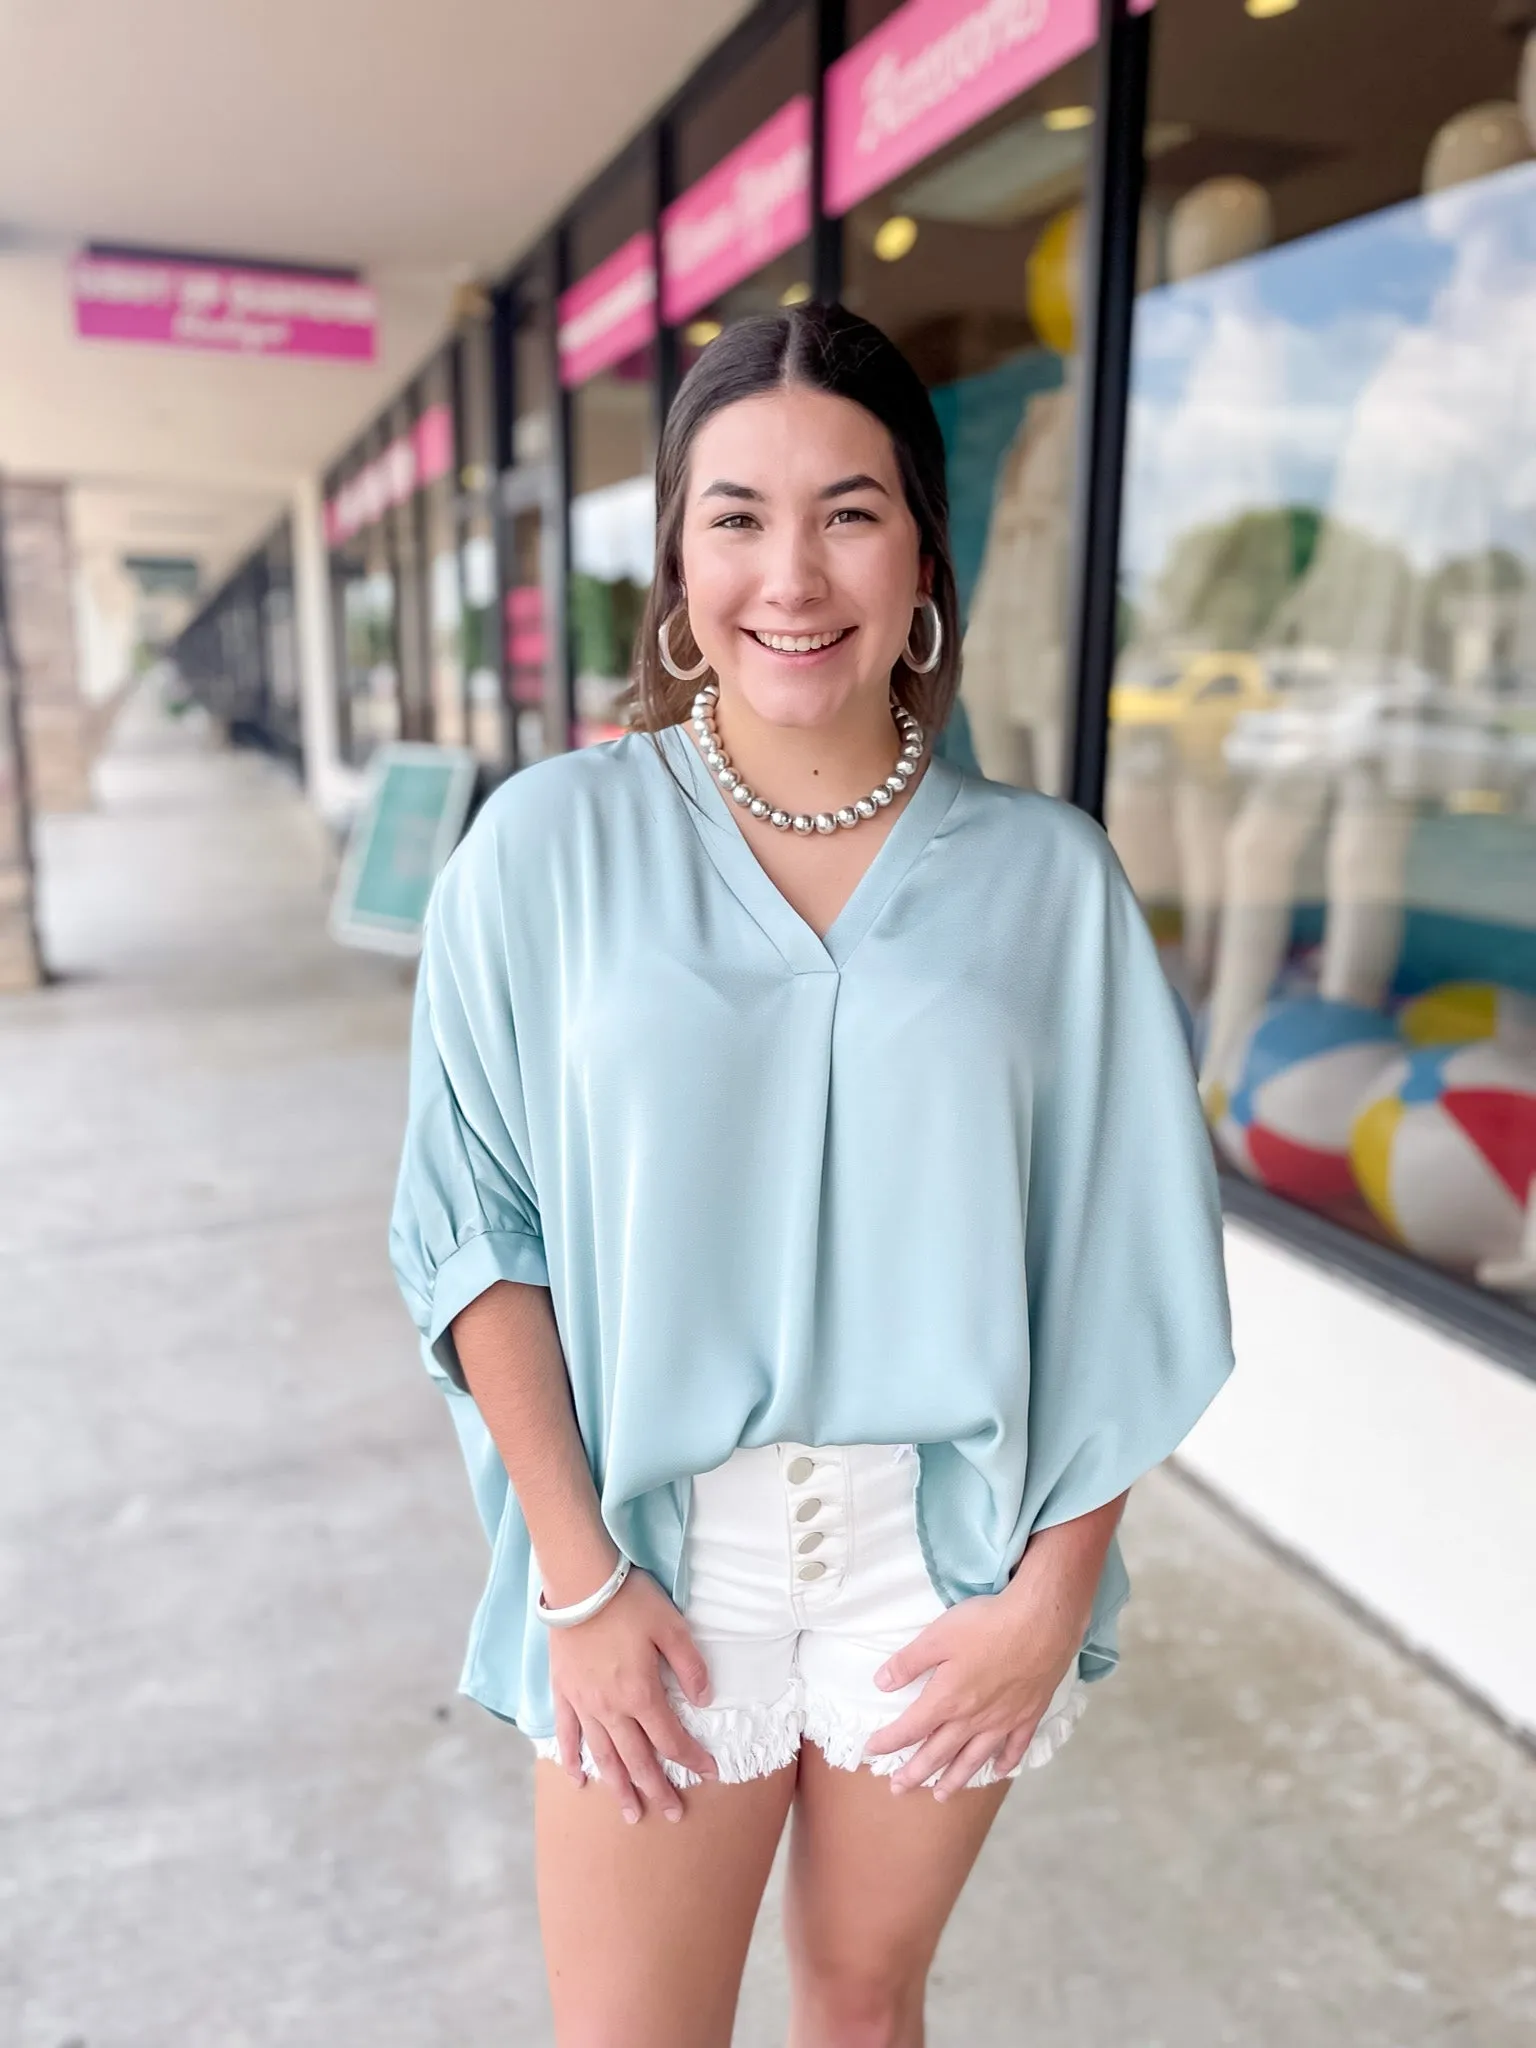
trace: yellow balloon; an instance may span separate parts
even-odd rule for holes
[[[1063,355],[1073,349],[1080,263],[1081,208],[1074,206],[1055,214],[1042,230],[1026,261],[1026,306],[1041,343]]]

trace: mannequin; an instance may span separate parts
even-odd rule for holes
[[[981,770],[989,777],[1059,796],[1066,782],[1065,726],[1066,604],[1072,489],[1076,461],[1077,401],[1073,353],[1081,274],[1082,210],[1074,205],[1053,217],[1040,232],[1025,269],[1029,314],[1041,343],[1065,358],[1064,384],[1031,398],[998,472],[986,549],[970,609],[961,692]],[[1144,211],[1139,258],[1147,283],[1155,277],[1159,238],[1151,209]]]
[[[1201,703],[1202,690],[1222,687],[1231,651],[1249,648],[1261,619],[1253,614],[1253,590],[1274,590],[1289,575],[1292,544],[1288,526],[1281,519],[1249,521],[1236,533],[1216,534],[1203,554],[1194,533],[1180,546],[1119,665],[1117,681],[1127,692],[1152,686],[1141,702],[1150,707],[1156,690],[1165,688],[1169,712],[1159,721],[1117,723],[1112,732],[1105,819],[1117,851],[1144,903],[1177,902],[1181,915],[1181,958],[1176,976],[1192,1005],[1203,999],[1213,972],[1225,882],[1224,851],[1235,796],[1220,746],[1226,730],[1216,697]],[[1221,177],[1205,181],[1180,197],[1168,215],[1166,249],[1169,281],[1179,284],[1256,254],[1273,238],[1273,208],[1265,190],[1247,178]],[[1264,323],[1247,304],[1247,287],[1237,278],[1211,306],[1206,352],[1192,366],[1186,383],[1197,410],[1184,422],[1174,459],[1182,467],[1202,436],[1231,437],[1225,410],[1202,419],[1198,409],[1207,382],[1221,398],[1234,376],[1260,392],[1279,370],[1256,347]],[[1272,494],[1268,462],[1262,459],[1252,485],[1254,503],[1264,504]]]

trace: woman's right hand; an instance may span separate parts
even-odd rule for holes
[[[683,1727],[669,1702],[660,1671],[664,1658],[691,1704],[703,1707],[709,1700],[708,1668],[680,1612],[653,1578],[636,1566],[612,1600],[588,1621],[551,1632],[550,1664],[561,1765],[578,1784],[584,1782],[581,1758],[583,1736],[606,1786],[618,1797],[626,1822],[642,1819],[642,1800],[673,1822],[682,1818],[682,1795],[662,1771],[660,1758],[667,1758],[710,1780],[719,1777],[714,1759]]]

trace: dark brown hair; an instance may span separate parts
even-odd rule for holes
[[[658,656],[657,631],[682,603],[681,538],[690,460],[697,434],[713,415],[733,403],[789,385],[805,386],[856,403],[881,423],[891,435],[907,504],[918,526],[920,554],[932,565],[932,598],[942,623],[944,643],[940,662],[930,675],[917,674],[899,659],[892,673],[892,695],[935,735],[945,723],[959,683],[958,603],[948,535],[948,504],[943,440],[928,393],[905,357],[877,327],[842,307],[809,304],[740,320],[708,345],[681,385],[664,424],[656,470],[656,565],[636,648],[627,706],[631,727],[654,731],[687,719],[697,687],[669,676]],[[694,667],[700,656],[683,619],[676,620],[668,640],[673,657],[680,667]]]

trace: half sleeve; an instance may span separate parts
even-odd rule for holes
[[[547,1286],[548,1274],[530,1157],[526,1109],[505,970],[495,962],[495,950],[469,936],[455,944],[458,927],[443,916],[435,898],[423,946],[413,1013],[407,1125],[390,1229],[390,1254],[398,1283],[421,1336],[428,1366],[461,1389],[465,1386],[449,1326],[460,1311],[498,1280]]]
[[[1066,933],[1058,1050],[1039,1091],[1031,1151],[1027,1259],[1031,1345],[1027,1514],[1034,1529],[1076,1519],[1115,1498],[1176,1448],[1226,1380],[1233,1364],[1216,1173],[1184,1029],[1140,908],[1103,834],[1088,826],[1095,858]]]

